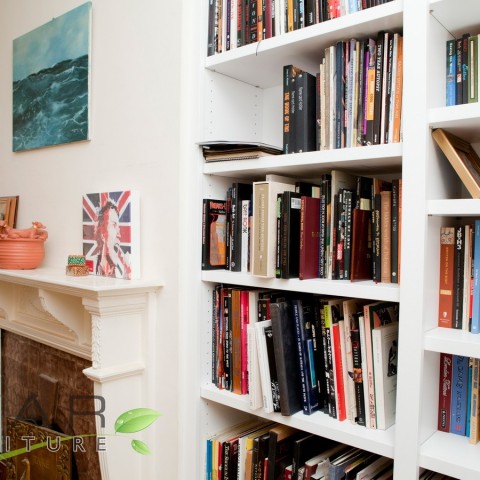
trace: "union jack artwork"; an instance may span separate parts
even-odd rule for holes
[[[137,192],[127,190],[112,192],[92,193],[83,195],[83,251],[90,273],[103,276],[128,279],[139,278],[139,205]]]

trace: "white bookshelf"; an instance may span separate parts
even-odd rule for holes
[[[185,254],[183,276],[190,296],[181,309],[185,318],[184,339],[179,342],[185,355],[188,378],[182,383],[185,396],[183,443],[196,452],[195,461],[184,467],[190,478],[202,479],[204,474],[205,442],[207,436],[251,414],[285,423],[393,458],[395,467],[395,480],[415,480],[421,467],[464,479],[480,478],[479,446],[468,445],[468,438],[437,432],[439,353],[443,351],[479,356],[479,340],[476,336],[437,328],[436,319],[438,304],[438,228],[456,216],[480,217],[480,201],[469,199],[451,168],[435,146],[430,134],[431,128],[447,128],[473,142],[480,141],[480,111],[477,104],[445,108],[445,41],[450,33],[480,32],[480,17],[476,0],[466,0],[464,5],[451,0],[395,0],[390,3],[206,58],[207,1],[198,2],[190,18],[192,36],[189,71],[195,80],[187,97],[189,115],[197,113],[190,122],[190,139],[185,206],[188,225],[182,233],[200,244],[202,197],[222,198],[233,179],[261,179],[269,172],[309,179],[335,168],[361,173],[402,173],[403,182],[402,253],[401,286],[344,281],[260,279],[250,275],[224,271],[200,272],[200,247]],[[230,284],[382,300],[400,301],[400,320],[397,407],[397,424],[386,431],[372,430],[332,419],[321,413],[308,416],[299,413],[289,417],[249,410],[247,398],[218,390],[210,382],[211,303],[212,289],[216,283]],[[404,30],[403,143],[297,154],[234,162],[204,162],[197,142],[212,140],[257,141],[282,146],[282,66],[291,63],[315,72],[323,49],[336,41],[356,37],[365,38],[383,29]]]

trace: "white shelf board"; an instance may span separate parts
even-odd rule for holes
[[[437,327],[425,332],[424,337],[424,349],[430,351],[449,353],[459,355],[473,357],[480,357],[480,335],[471,333],[463,330]]]
[[[325,48],[334,44],[338,41],[353,38],[366,38],[376,34],[381,30],[401,31],[403,19],[403,0],[395,0],[388,3],[297,30],[268,39],[207,57],[205,63],[206,68],[240,80],[249,84],[263,88],[282,84],[283,65],[293,64],[312,73],[316,73]]]
[[[480,468],[480,444],[475,445],[471,445],[466,437],[444,432],[437,431],[429,439],[424,442],[420,449],[419,456],[419,466],[463,480],[478,480]]]
[[[293,175],[299,178],[303,176],[313,176],[336,169],[346,170],[365,175],[371,174],[401,172],[402,158],[402,144],[398,143],[389,144],[309,152],[284,155],[276,155],[254,159],[234,161],[210,162],[204,162],[203,173],[229,177],[234,176],[238,178],[261,177],[268,173],[286,174]]]
[[[480,102],[467,104],[434,108],[430,109],[428,122],[431,128],[443,128],[471,143],[475,143],[480,141],[480,131],[479,127],[480,121]]]
[[[238,395],[228,391],[220,390],[211,384],[202,386],[201,391],[202,398],[209,400],[267,419],[291,426],[295,428],[328,438],[389,457],[393,459],[394,434],[395,430],[394,426],[385,431],[372,429],[353,424],[348,421],[341,422],[322,412],[316,412],[310,416],[299,412],[291,416],[283,416],[279,413],[265,413],[262,408],[255,410],[249,408],[247,395]]]
[[[480,199],[443,199],[441,200],[429,200],[427,203],[427,214],[435,216],[480,216]]]
[[[460,9],[458,0],[430,0],[430,12],[433,18],[440,23],[443,27],[456,36],[460,36],[464,33],[469,32],[474,35],[479,32],[480,23],[479,8],[478,0],[462,0]],[[474,12],[478,15],[466,15],[465,12]]]
[[[396,284],[380,283],[375,284],[373,281],[360,281],[313,279],[304,280],[294,279],[281,279],[273,278],[269,279],[258,277],[248,274],[223,270],[202,271],[202,280],[210,282],[237,285],[248,287],[269,288],[269,289],[321,294],[325,295],[344,296],[382,301],[393,301],[398,302],[400,295],[400,287]]]

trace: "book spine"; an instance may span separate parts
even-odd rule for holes
[[[393,129],[392,142],[397,143],[401,141],[401,118],[403,95],[403,38],[401,35],[398,37],[397,56],[397,65],[395,93],[395,97],[393,117]]]
[[[283,153],[286,154],[291,153],[290,144],[290,136],[291,132],[290,127],[290,87],[291,71],[292,65],[287,65],[283,67]]]
[[[458,329],[462,329],[463,307],[464,270],[464,256],[465,252],[464,237],[464,226],[460,226],[455,229],[454,261],[453,297],[452,328]]]
[[[469,358],[458,355],[452,355],[452,391],[451,410],[450,433],[453,433],[464,436],[466,433],[466,419],[467,397],[468,367]]]
[[[468,81],[468,103],[473,103],[478,102],[478,35],[471,35],[468,40],[468,75],[467,73]]]
[[[250,204],[250,200],[243,200],[241,204],[241,262],[240,260],[241,267],[240,271],[245,273],[248,272],[249,260],[249,220]]]
[[[246,395],[248,392],[248,344],[247,329],[249,321],[249,292],[246,290],[241,290],[240,295],[240,326],[241,348],[241,394]]]
[[[332,324],[330,308],[327,304],[324,308],[325,320],[325,331],[327,360],[326,363],[326,376],[328,384],[328,395],[329,393],[328,410],[329,416],[337,419],[337,409],[335,393],[334,359],[333,339],[331,335],[331,326]]]
[[[368,58],[366,88],[367,91],[366,98],[365,119],[366,123],[366,136],[365,141],[366,145],[372,145],[374,142],[374,129],[375,107],[375,97],[376,75],[376,43],[374,39],[368,39]]]
[[[374,108],[373,131],[373,144],[380,144],[381,125],[382,99],[383,71],[384,51],[385,47],[384,32],[382,31],[378,33],[376,45],[375,72]]]
[[[258,24],[257,10],[258,6],[258,0],[250,0],[249,3],[249,43],[253,43],[257,42],[258,38],[257,24]]]
[[[451,403],[452,381],[452,354],[441,352],[440,355],[440,368],[439,391],[438,425],[438,431],[449,432],[450,430]]]
[[[392,182],[391,207],[391,283],[398,283],[398,268],[399,264],[398,257],[399,229],[398,231],[399,217],[399,179],[393,179]]]
[[[310,373],[311,369],[310,364],[310,359],[308,343],[305,332],[305,326],[302,308],[303,310],[302,302],[298,300],[292,300],[292,309],[295,325],[297,349],[299,361],[302,390],[303,410],[305,414],[309,415],[318,409],[318,398],[311,382],[311,377]]]
[[[230,265],[229,269],[232,271],[240,271],[240,261],[239,263],[240,252],[238,246],[239,240],[237,232],[238,228],[239,216],[240,212],[238,210],[238,199],[239,189],[238,184],[233,184],[231,190],[230,224],[230,243],[229,254],[230,258],[229,265]]]
[[[471,398],[470,402],[471,406],[470,421],[470,426],[469,443],[473,444],[477,444],[480,438],[480,405],[479,401],[480,389],[480,359],[476,358],[473,358],[472,382],[471,393]]]
[[[452,227],[442,227],[440,233],[440,270],[439,295],[438,326],[441,327],[451,328],[453,325],[453,293],[454,271],[454,251],[455,229]]]
[[[356,328],[352,328],[351,331],[352,356],[353,360],[353,376],[355,391],[356,417],[355,422],[361,426],[365,426],[365,413],[364,390],[364,386],[362,378],[362,364],[361,357],[360,334],[358,326]]]
[[[344,191],[345,217],[345,227],[344,254],[344,271],[343,278],[350,281],[351,275],[351,260],[352,238],[352,222],[353,224],[352,216],[354,200],[354,193],[349,190]]]
[[[343,148],[345,145],[345,136],[344,127],[345,123],[344,102],[345,87],[344,52],[344,42],[341,41],[336,43],[335,54],[335,59],[336,97],[334,100],[335,102],[336,117],[335,115],[335,141],[334,148]]]
[[[462,35],[462,104],[468,103],[468,91],[469,93],[468,86],[468,39],[470,35],[466,33]]]
[[[455,40],[450,39],[446,41],[446,106],[451,106],[456,104],[456,98],[455,100],[456,92],[455,72],[456,68],[456,59],[455,50],[456,52]]]
[[[369,416],[370,420],[369,427],[373,429],[377,428],[376,421],[375,396],[374,381],[373,356],[372,341],[372,336],[371,334],[372,328],[370,316],[369,307],[365,305],[364,310],[364,317],[363,315],[364,323],[365,343],[366,361],[367,383],[365,387],[367,389],[368,399],[368,403],[365,407],[369,409]]]
[[[474,227],[474,243],[473,266],[474,273],[473,284],[473,294],[472,319],[470,329],[472,333],[480,334],[480,220],[475,220]]]
[[[392,226],[391,207],[392,203],[391,199],[392,193],[390,190],[385,190],[380,193],[381,197],[381,237],[380,241],[381,269],[381,283],[391,283],[391,240]]]
[[[376,283],[381,281],[381,196],[379,192],[374,195],[374,204],[372,218],[372,233],[373,237],[372,248],[372,275],[373,279]]]
[[[284,265],[286,262],[286,244],[285,240],[284,231],[283,207],[283,196],[282,192],[277,194],[276,211],[276,236],[277,242],[276,257],[276,261],[275,278],[282,278],[282,272],[285,268]]]
[[[455,97],[456,105],[463,103],[462,80],[462,38],[457,38],[455,41]]]
[[[336,386],[335,394],[337,406],[337,419],[343,422],[346,418],[346,408],[345,389],[343,371],[343,353],[341,347],[341,338],[340,340],[341,333],[340,322],[331,325],[332,333],[335,361],[335,369],[334,373],[335,379],[335,388]]]
[[[270,386],[272,394],[273,408],[273,412],[280,412],[281,409],[280,404],[280,394],[278,378],[276,366],[275,356],[274,349],[273,330],[271,325],[265,329],[265,335],[267,351],[267,356],[270,374]]]

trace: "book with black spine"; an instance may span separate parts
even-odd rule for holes
[[[317,385],[312,383],[311,371],[312,373],[310,352],[311,346],[311,338],[308,339],[305,327],[305,321],[304,317],[303,304],[301,299],[292,299],[291,301],[294,321],[295,325],[297,352],[299,360],[301,385],[302,385],[302,392],[303,412],[308,416],[319,409],[318,398]]]
[[[301,194],[296,192],[286,191],[282,193],[281,208],[281,219],[280,223],[281,227],[281,235],[280,246],[281,250],[280,259],[280,266],[281,278],[299,278],[300,248],[300,228],[301,206]]]
[[[233,182],[231,189],[231,230],[230,263],[230,270],[237,272],[241,271],[242,265],[242,203],[245,200],[251,200],[253,191],[253,187],[251,183]]]

